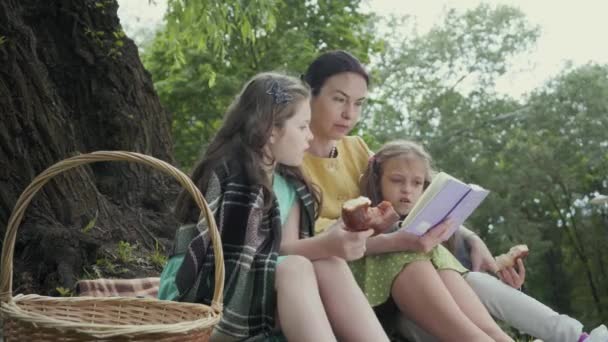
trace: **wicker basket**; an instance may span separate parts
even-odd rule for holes
[[[1,315],[4,322],[4,337],[6,341],[88,341],[93,340],[116,341],[207,341],[213,328],[221,319],[224,279],[224,261],[220,238],[214,218],[208,206],[200,192],[187,176],[171,165],[155,158],[137,153],[116,151],[100,151],[70,158],[57,163],[36,177],[20,196],[9,220],[2,250],[0,288]],[[147,165],[171,175],[191,194],[209,224],[213,247],[216,254],[215,261],[215,290],[211,306],[152,299],[117,297],[64,297],[60,298],[35,295],[20,295],[12,296],[13,267],[12,263],[16,233],[25,211],[36,192],[54,176],[64,171],[86,164],[101,161],[129,161]]]

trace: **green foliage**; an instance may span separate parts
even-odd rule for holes
[[[122,48],[124,44],[124,40],[125,34],[122,29],[118,29],[110,34],[106,34],[106,32],[102,31],[96,31],[92,30],[88,27],[84,27],[84,32],[85,36],[90,39],[99,47],[105,52],[108,57],[115,59],[122,56]]]
[[[62,287],[56,287],[55,289],[61,297],[69,297],[73,296],[73,293],[71,289]]]
[[[491,195],[469,222],[497,254],[517,243],[527,243],[533,251],[528,260],[528,287],[532,295],[559,311],[579,318],[588,325],[605,322],[608,317],[608,253],[604,252],[608,239],[608,213],[606,209],[589,205],[588,200],[597,192],[608,193],[608,66],[591,65],[564,72],[522,101],[516,101],[494,91],[495,80],[508,69],[509,59],[530,49],[538,35],[538,28],[530,24],[521,12],[510,7],[482,5],[464,14],[449,10],[442,23],[420,36],[413,27],[410,34],[390,34],[388,49],[380,57],[380,66],[377,71],[382,87],[374,90],[374,102],[367,108],[364,122],[358,126],[366,141],[376,144],[395,138],[411,138],[424,143],[434,157],[437,167],[468,181],[478,183],[492,190]],[[407,27],[410,18],[393,19],[392,27]]]
[[[145,51],[144,64],[151,73],[162,102],[173,114],[172,126],[176,159],[185,169],[193,164],[219,126],[224,112],[247,79],[261,71],[280,70],[302,73],[309,62],[322,50],[341,48],[348,49],[367,62],[370,54],[382,49],[382,42],[373,36],[374,15],[359,13],[360,2],[351,0],[306,2],[289,0],[277,1],[251,1],[244,7],[240,1],[219,2],[204,0],[191,1],[185,8],[181,2],[172,1],[169,8],[166,27]]]
[[[1,46],[5,43],[7,42],[7,38],[5,36],[1,35],[0,36],[0,46]]]
[[[299,75],[319,51],[338,48],[349,50],[366,62],[374,60],[372,93],[362,120],[355,130],[374,149],[392,138],[411,138],[423,143],[434,157],[436,167],[467,181],[480,184],[492,190],[489,198],[468,222],[484,239],[495,253],[503,252],[516,243],[527,243],[533,251],[527,261],[527,287],[532,295],[560,312],[579,318],[587,325],[608,321],[608,233],[608,207],[591,206],[587,201],[596,193],[608,193],[608,66],[592,65],[566,70],[520,102],[495,92],[494,84],[509,68],[511,59],[528,51],[534,45],[540,30],[528,21],[520,11],[511,7],[482,5],[464,13],[449,10],[438,24],[427,33],[419,34],[411,18],[391,18],[388,27],[395,29],[381,36],[376,29],[377,16],[360,13],[360,1],[253,1],[246,4],[236,1],[217,3],[205,0],[191,2],[171,1],[165,28],[145,50],[144,61],[153,78],[162,102],[173,114],[172,126],[177,160],[185,168],[189,168],[221,123],[222,115],[246,79],[261,71],[285,70]],[[158,248],[149,259],[157,266],[164,262],[164,256]]]
[[[511,137],[497,156],[504,161],[504,171],[509,177],[511,185],[507,190],[514,210],[512,216],[518,217],[523,226],[536,232],[547,247],[540,250],[545,252],[532,261],[536,272],[530,283],[537,285],[532,288],[539,297],[553,300],[556,296],[541,290],[546,286],[548,279],[555,282],[560,294],[559,305],[574,312],[592,325],[606,320],[608,313],[608,280],[606,276],[608,257],[604,247],[608,242],[606,213],[605,208],[591,206],[588,201],[597,192],[606,193],[608,189],[608,161],[606,157],[608,118],[608,66],[588,65],[577,69],[565,72],[551,81],[542,89],[537,90],[529,99],[525,119],[513,125]],[[525,238],[525,230],[512,234]]]
[[[116,252],[117,252],[117,258],[121,263],[126,264],[127,264],[133,260],[133,254],[134,246],[131,246],[130,243],[123,241],[119,241]]]
[[[82,232],[86,234],[95,226],[97,218],[98,218],[99,211],[97,210],[96,209],[95,215],[87,224],[86,226],[81,229]]]
[[[94,273],[96,278],[101,278],[103,274],[107,273],[112,274],[118,273],[118,269],[116,264],[115,264],[107,258],[103,257],[96,260],[96,264],[94,265],[93,270]],[[85,270],[85,272],[89,277],[91,273]]]
[[[106,14],[106,9],[110,6],[117,6],[116,1],[117,0],[88,0],[85,2],[87,6],[95,9],[101,12],[102,14]]]
[[[159,268],[163,268],[167,262],[169,260],[168,259],[158,241],[156,241],[155,246],[154,252],[151,254],[149,260],[151,264]]]
[[[493,99],[492,88],[497,77],[506,72],[509,58],[527,50],[534,42],[538,34],[538,28],[529,24],[520,10],[506,6],[491,7],[484,4],[463,14],[451,9],[447,12],[444,19],[427,33],[421,35],[409,23],[411,18],[392,18],[388,26],[394,28],[387,50],[381,57],[379,76],[382,87],[378,89],[378,102],[365,122],[383,141],[407,135],[427,143],[437,131],[437,125],[446,121],[444,116],[449,115],[450,120],[460,118],[453,111],[473,109],[482,105],[486,99]],[[471,119],[468,115],[457,122],[449,121],[451,125],[469,126]],[[487,118],[475,117],[476,123]],[[409,27],[409,33],[400,32]],[[467,94],[475,97],[467,99]]]
[[[104,41],[103,43],[102,37],[106,35],[104,31],[94,31],[89,28],[90,27],[85,27],[84,30],[85,36],[94,41],[98,46],[103,47],[104,45]]]

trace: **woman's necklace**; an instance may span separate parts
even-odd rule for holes
[[[329,157],[330,158],[337,158],[338,154],[337,147],[335,146],[330,150]]]

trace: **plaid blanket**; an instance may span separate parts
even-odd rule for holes
[[[226,162],[217,167],[209,178],[205,197],[214,215],[222,240],[225,262],[224,311],[221,321],[216,327],[218,331],[239,338],[262,338],[272,335],[275,326],[276,295],[274,286],[276,265],[281,239],[281,227],[278,205],[275,198],[271,208],[264,208],[264,193],[260,185],[249,183],[240,164],[236,161],[231,163]],[[207,223],[203,220],[197,224],[196,229],[179,229],[176,243],[185,247],[174,250],[174,254],[185,254],[185,258],[176,276],[176,284],[181,297],[177,300],[210,304],[214,286],[214,255],[210,241]],[[314,218],[314,210],[312,200],[309,193],[296,183],[296,191],[305,209],[300,219],[308,223],[301,226],[300,237],[311,237]],[[188,235],[188,245],[179,242],[184,240],[180,233]]]
[[[265,194],[261,185],[250,184],[240,163],[234,161],[223,163],[215,168],[208,181],[205,197],[213,213],[221,236],[225,262],[224,309],[222,319],[215,328],[222,333],[239,338],[270,335],[275,325],[276,292],[274,288],[276,263],[281,239],[281,227],[277,202],[269,209],[264,208],[264,198]],[[209,305],[213,295],[215,271],[214,266],[215,254],[211,245],[207,222],[203,219],[197,226],[196,237],[190,242],[183,262],[175,278],[181,301],[202,303]]]
[[[79,280],[76,286],[76,291],[79,296],[108,297],[118,296],[123,297],[132,297],[155,298],[157,297],[160,280],[158,277],[152,277],[148,278],[126,279],[105,279]]]

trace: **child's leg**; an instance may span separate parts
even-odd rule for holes
[[[365,296],[357,284],[346,262],[342,259],[336,257],[314,261],[313,263],[319,284],[320,293],[328,316],[336,335],[340,340],[351,341],[389,341]]]
[[[465,279],[492,316],[527,334],[546,341],[565,342],[577,341],[581,334],[583,326],[580,322],[566,315],[560,315],[545,305],[531,297],[507,285],[488,274],[477,272],[470,272],[465,275]]]
[[[459,273],[451,270],[443,270],[438,272],[445,285],[460,308],[466,315],[472,321],[480,328],[489,335],[496,341],[514,341],[504,332],[500,328],[492,318],[475,293]]]
[[[391,294],[400,311],[418,323],[422,328],[443,341],[492,341],[492,339],[467,318],[454,300],[430,261],[415,261],[406,266],[396,278],[392,287]]]
[[[310,261],[302,256],[288,256],[277,265],[275,285],[278,298],[278,313],[281,329],[289,341],[336,341],[323,306],[320,296],[314,270]]]
[[[415,342],[437,342],[438,340],[416,324],[416,323],[407,317],[401,312],[396,319],[396,329],[400,336],[404,338],[408,341]]]

